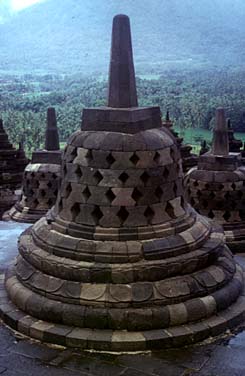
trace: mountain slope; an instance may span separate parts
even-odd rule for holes
[[[26,9],[11,17],[4,24],[0,24],[0,69],[7,70],[68,72],[72,71],[105,70],[108,64],[109,56],[111,24],[113,16],[118,13],[126,13],[131,17],[136,65],[141,66],[162,66],[164,62],[177,60],[191,62],[208,62],[216,64],[225,64],[240,63],[244,60],[243,41],[245,37],[244,19],[245,13],[245,2],[241,0],[84,0],[47,0]]]

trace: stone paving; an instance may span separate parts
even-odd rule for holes
[[[11,331],[0,323],[0,375],[9,376],[34,375],[45,376],[77,376],[81,375],[86,376],[185,376],[243,376],[245,372],[245,332],[241,327],[237,334],[227,335],[213,343],[208,343],[180,349],[133,355],[124,354],[118,355],[78,352],[59,347],[48,346],[31,340]],[[0,222],[0,248],[1,270],[5,270],[11,259],[17,254],[17,236],[28,226],[24,224],[8,223]],[[245,267],[245,261],[244,256],[237,256],[237,261]]]

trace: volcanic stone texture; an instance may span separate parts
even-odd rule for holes
[[[182,165],[179,150],[173,137],[161,123],[160,108],[106,108],[85,110],[83,114],[82,129],[71,136],[64,151],[61,172],[61,186],[56,204],[51,210],[48,217],[43,217],[20,237],[18,259],[6,275],[5,284],[11,302],[0,306],[1,315],[7,324],[23,333],[40,340],[66,346],[105,351],[138,351],[184,345],[219,333],[237,324],[244,317],[242,269],[235,263],[231,253],[224,243],[222,230],[213,225],[187,204],[184,198]],[[120,23],[113,29],[123,31],[129,23],[127,17],[119,15],[114,19],[114,23]],[[129,82],[126,74],[126,88],[131,87]],[[132,57],[125,60],[132,63]]]
[[[12,302],[23,312],[20,321],[16,324],[18,329],[36,338],[69,346],[112,351],[131,351],[162,347],[177,346],[204,338],[213,333],[218,324],[214,319],[217,313],[225,310],[237,300],[243,289],[242,271],[235,263],[229,250],[225,247],[221,230],[214,227],[185,203],[183,196],[182,171],[179,152],[173,139],[166,134],[163,127],[133,134],[84,131],[77,132],[71,137],[65,150],[62,168],[62,184],[56,206],[52,211],[53,221],[43,218],[20,237],[18,262],[7,274],[6,287]],[[34,318],[28,322],[27,316]]]
[[[23,150],[16,150],[13,146],[8,140],[8,136],[3,127],[3,123],[0,118],[0,217],[2,216],[3,212],[11,207],[18,199],[17,195],[15,191],[21,187],[22,178],[23,172],[28,161],[24,154]]]

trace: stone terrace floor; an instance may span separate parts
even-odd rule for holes
[[[114,355],[78,352],[59,347],[48,346],[31,340],[11,331],[0,322],[0,375],[9,376],[50,376],[126,376],[188,376],[192,375],[203,376],[245,376],[245,330],[241,327],[236,334],[228,334],[215,342],[174,350],[134,355]],[[8,264],[17,252],[17,237],[28,225],[0,222],[0,271],[5,270]],[[245,267],[245,255],[236,256],[239,262]]]

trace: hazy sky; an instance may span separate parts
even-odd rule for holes
[[[19,10],[29,6],[40,1],[41,0],[11,0],[11,4],[13,9],[15,10]]]

